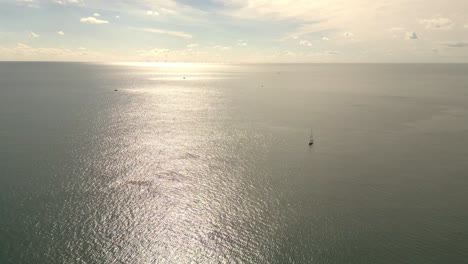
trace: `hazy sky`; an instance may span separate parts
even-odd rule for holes
[[[217,62],[468,62],[468,0],[238,0],[0,0],[0,60],[60,60],[83,61],[182,61]]]

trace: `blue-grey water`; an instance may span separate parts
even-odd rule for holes
[[[465,263],[468,257],[468,64],[363,64],[259,65],[24,63],[3,62],[0,66],[0,263],[393,263]],[[314,147],[308,147],[311,128],[315,138]]]

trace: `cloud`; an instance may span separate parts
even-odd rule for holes
[[[0,47],[0,58],[7,60],[32,61],[30,60],[41,61],[106,61],[119,60],[119,58],[95,52],[88,50],[69,49],[55,48],[35,48],[22,43],[18,43],[15,47],[10,48]]]
[[[118,15],[116,15],[115,18],[118,19],[121,17]]]
[[[101,14],[101,18],[104,17],[108,18],[107,15],[111,13],[115,15],[120,15],[122,19],[124,15],[128,18],[144,15],[149,11],[156,12],[160,14],[166,22],[170,19],[176,20],[179,25],[181,21],[186,22],[191,22],[192,24],[207,24],[211,19],[207,17],[207,12],[204,11],[191,1],[171,0],[130,0],[83,0],[79,1],[79,6],[85,6],[88,10],[92,10]],[[52,2],[55,0],[36,0],[42,3]],[[65,5],[67,1],[58,1]],[[104,19],[108,21],[113,22],[109,19]],[[9,2],[14,0],[5,0]]]
[[[247,46],[248,44],[248,43],[242,40],[238,40],[237,45],[240,46]]]
[[[178,13],[174,10],[166,8],[160,8],[160,11],[163,13],[171,14],[175,14]]]
[[[396,39],[400,39],[413,40],[418,39],[418,36],[416,32],[411,31],[407,31],[407,29],[403,27],[393,27],[389,29],[392,38]]]
[[[105,20],[101,20],[97,19],[94,17],[88,17],[86,18],[81,18],[80,21],[81,23],[96,24],[108,24],[109,22]]]
[[[190,43],[192,44],[188,44],[187,47],[188,48],[193,49],[191,48],[195,48],[199,46],[197,43]]]
[[[39,6],[38,2],[35,0],[21,0],[17,1],[18,4],[32,8],[38,8]]]
[[[468,47],[468,42],[452,42],[450,43],[445,43],[446,46],[452,48],[463,48]]]
[[[113,0],[111,5],[109,5],[108,0],[86,0],[86,5],[91,7],[95,10],[107,10],[120,13],[122,16],[125,12],[130,17],[144,16],[156,18],[161,21],[173,23],[180,25],[192,26],[195,25],[207,25],[217,19],[210,16],[210,14],[219,13],[219,10],[211,10],[208,12],[203,10],[204,4],[201,4],[197,1],[175,0]],[[159,27],[156,25],[150,25],[153,26]]]
[[[150,10],[149,10],[145,13],[149,16],[159,16],[160,15],[159,12]]]
[[[231,49],[231,47],[225,46],[217,45],[212,47],[217,50],[226,51]]]
[[[163,34],[169,35],[177,37],[189,39],[193,38],[194,37],[190,34],[184,32],[176,31],[165,30],[156,28],[134,28],[137,30],[146,32],[150,33]]]
[[[226,9],[225,14],[240,19],[245,19],[261,21],[274,25],[288,24],[291,29],[284,33],[283,39],[291,39],[295,36],[301,37],[313,34],[325,34],[333,39],[339,39],[346,32],[352,32],[357,37],[361,43],[366,43],[376,49],[384,49],[385,46],[392,45],[390,40],[394,37],[388,33],[388,28],[394,25],[400,25],[415,30],[423,27],[419,22],[419,18],[430,18],[427,14],[449,14],[455,18],[465,17],[463,11],[468,9],[468,1],[464,0],[437,1],[409,0],[304,0],[216,0],[225,4]],[[451,19],[439,16],[434,23],[426,23],[443,28],[451,27]],[[404,38],[405,33],[401,32],[397,38]],[[443,36],[434,36],[434,38],[443,38]],[[455,25],[452,21],[452,26],[455,30]]]
[[[21,43],[17,43],[17,47],[16,48],[20,49],[24,49],[31,48],[31,47],[25,44]]]
[[[95,17],[99,17],[102,16],[98,13],[94,13],[93,16]]]
[[[59,35],[64,35],[66,34],[62,31],[55,32]]]
[[[306,40],[302,40],[298,43],[301,45],[311,47],[312,45],[312,43]]]
[[[147,10],[146,13],[146,15],[151,16],[170,15],[175,15],[178,13],[175,10],[162,7],[158,7],[156,8],[151,10]]]
[[[207,52],[194,49],[189,49],[175,50],[164,48],[156,48],[148,50],[137,50],[137,61],[148,61],[171,62],[185,62],[192,61],[190,62],[201,61],[206,61],[209,55]]]
[[[82,22],[89,23],[108,20],[112,25],[121,27],[121,33],[124,38],[138,38],[135,45],[125,45],[121,53],[130,54],[140,47],[147,47],[147,37],[157,40],[158,45],[165,45],[169,48],[180,47],[187,50],[192,43],[199,43],[200,47],[193,50],[206,51],[227,58],[237,59],[242,56],[253,60],[251,54],[269,54],[276,50],[283,51],[288,49],[304,59],[310,54],[336,49],[341,51],[340,56],[330,56],[343,61],[359,60],[366,61],[429,61],[434,57],[438,61],[449,60],[466,61],[468,49],[456,49],[458,41],[468,41],[459,37],[468,34],[468,28],[463,28],[467,21],[463,11],[468,9],[468,0],[437,1],[433,0],[281,0],[208,0],[217,2],[215,6],[202,4],[197,1],[177,0],[114,0],[110,6],[108,0],[59,1],[55,0],[21,0],[22,5],[34,3],[44,7],[38,11],[53,12],[49,7],[63,9],[58,4],[49,5],[54,2],[70,6],[79,3],[86,3],[86,9],[69,9],[76,15],[83,12],[89,14],[75,17],[76,20],[93,16],[97,20]],[[111,50],[115,44],[102,36],[91,36],[89,32],[84,32],[86,38],[93,38],[98,46],[109,46]],[[219,32],[219,38],[215,40],[205,34],[198,35],[192,28],[205,32]],[[218,44],[230,47],[233,52],[218,52],[212,47]],[[49,35],[32,26],[29,30],[36,30],[42,36],[34,41],[29,37],[31,45]],[[51,32],[57,42],[75,34],[65,28],[67,37],[60,38],[55,31]],[[145,28],[148,33],[128,31],[128,26]],[[236,29],[236,25],[240,26],[237,37],[229,39],[229,33]],[[437,47],[444,56],[436,56],[431,53],[432,47]],[[259,26],[269,34],[261,36],[255,36]],[[300,45],[301,40],[308,40],[313,48],[305,48],[309,45]],[[130,19],[139,17],[136,25],[129,25]],[[34,23],[34,17],[24,17],[27,23]],[[54,15],[50,24],[60,23]],[[19,3],[19,0],[3,0],[7,2]],[[26,38],[29,31],[19,32]],[[17,36],[11,35],[6,40],[13,40]],[[94,16],[93,12],[99,12],[102,16]],[[151,11],[153,16],[147,16],[147,11]],[[179,38],[179,44],[171,43]],[[367,50],[366,56],[362,55],[363,50]],[[279,43],[278,39],[289,39]],[[60,46],[69,44],[61,41]],[[150,33],[165,34],[161,35],[150,35]],[[249,41],[239,41],[240,37]],[[122,19],[118,20],[116,15],[120,15]],[[14,8],[26,9],[26,6]],[[390,49],[392,54],[386,53]]]
[[[286,38],[292,38],[295,36],[301,36],[322,31],[346,32],[350,29],[355,27],[360,28],[360,23],[356,23],[376,14],[375,9],[386,0],[355,0],[351,1],[333,0],[272,0],[268,1],[264,0],[218,0],[229,6],[235,7],[226,14],[239,18],[260,20],[272,22],[272,21],[285,22],[296,24],[296,29],[287,33]],[[372,25],[367,20],[364,25]],[[399,2],[404,0],[394,0]],[[376,20],[373,16],[372,21]]]
[[[154,55],[160,55],[169,53],[171,50],[164,48],[156,48],[149,51],[149,53],[152,53]]]
[[[446,29],[451,29],[454,25],[453,21],[451,19],[439,16],[438,16],[431,19],[422,19],[418,22],[424,25],[425,25],[426,29],[443,29],[448,30]]]
[[[54,0],[54,2],[61,5],[70,4],[77,4],[82,5],[83,3],[83,1],[81,0]]]
[[[33,32],[30,32],[29,35],[34,38],[38,38],[41,36]]]
[[[406,32],[405,37],[406,39],[410,40],[414,40],[418,39],[418,36],[416,32]]]

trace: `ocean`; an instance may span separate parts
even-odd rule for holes
[[[0,263],[374,263],[465,263],[468,256],[468,64],[237,64],[102,63],[0,62]],[[313,130],[315,145],[307,146]]]

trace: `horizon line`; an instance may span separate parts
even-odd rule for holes
[[[386,61],[378,62],[195,62],[187,61],[183,62],[177,61],[170,62],[166,61],[85,61],[53,60],[0,60],[0,63],[72,63],[95,64],[149,64],[163,64],[167,65],[174,64],[468,64],[468,62],[403,62],[384,62]]]

